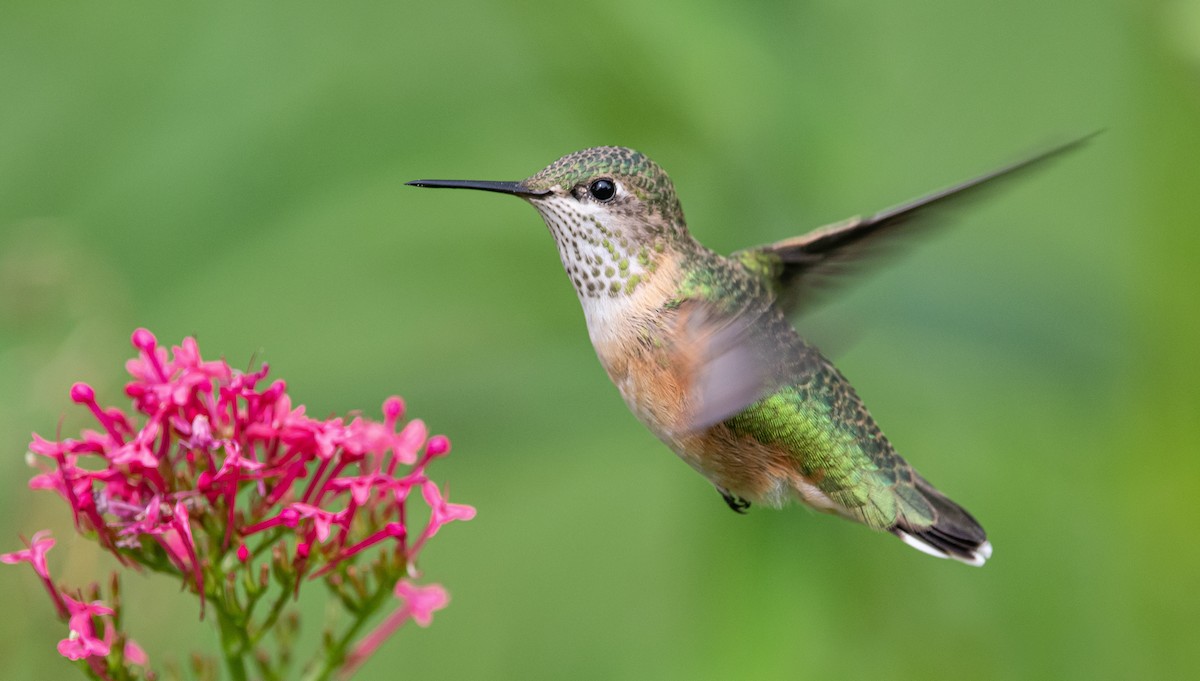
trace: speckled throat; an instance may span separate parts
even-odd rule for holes
[[[556,243],[562,264],[581,300],[592,298],[617,298],[631,294],[656,271],[667,244],[666,236],[621,223],[630,219],[613,214],[607,207],[581,203],[572,197],[552,195],[530,199],[543,218]]]

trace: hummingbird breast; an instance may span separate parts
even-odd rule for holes
[[[765,443],[722,422],[694,430],[689,425],[696,408],[697,364],[669,334],[674,321],[668,316],[632,317],[639,329],[632,338],[603,340],[595,346],[602,364],[632,413],[687,464],[718,487],[757,503],[779,508],[795,497],[820,510],[834,511],[837,506],[813,482],[801,474],[795,454],[788,446],[778,443]]]
[[[831,511],[836,505],[799,472],[794,454],[787,446],[765,443],[734,430],[723,421],[700,429],[690,426],[697,407],[697,384],[704,369],[703,349],[687,336],[686,308],[679,308],[681,291],[686,285],[689,258],[677,252],[666,252],[654,273],[631,295],[599,299],[580,296],[592,342],[599,360],[632,413],[683,460],[717,486],[752,501],[778,507],[797,495],[810,506]],[[787,332],[799,342],[789,324],[782,320]]]

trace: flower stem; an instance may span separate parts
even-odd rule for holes
[[[292,599],[292,590],[289,588],[284,588],[278,596],[265,619],[248,640],[251,645],[257,645],[262,639],[273,627],[289,601]]]
[[[216,608],[220,642],[223,655],[231,681],[247,681],[248,677],[245,662],[245,656],[250,653],[246,629],[228,613],[223,603]]]
[[[314,667],[310,673],[304,677],[304,681],[328,681],[334,673],[341,669],[346,659],[347,650],[359,632],[371,617],[389,598],[392,590],[387,586],[388,580],[383,580],[354,613],[354,620],[335,643],[326,647],[325,654],[319,666]]]

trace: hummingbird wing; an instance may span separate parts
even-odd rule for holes
[[[716,424],[737,413],[777,387],[783,376],[772,364],[769,358],[780,355],[773,340],[760,322],[769,309],[769,297],[761,296],[759,305],[750,304],[733,310],[725,309],[711,301],[693,298],[678,301],[676,309],[673,352],[682,374],[689,377],[687,403],[691,405],[681,431],[696,432]]]
[[[1102,131],[1097,131],[988,173],[865,217],[855,217],[817,229],[803,235],[736,252],[732,257],[773,282],[782,308],[791,313],[809,310],[819,301],[821,292],[826,291],[850,274],[861,268],[864,262],[895,246],[895,237],[923,231],[942,220],[947,209],[979,196],[984,189],[994,187],[1000,178],[1011,178],[1085,144]]]

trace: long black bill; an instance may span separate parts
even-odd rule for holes
[[[503,193],[524,196],[540,196],[548,194],[550,190],[534,190],[527,187],[520,182],[482,181],[458,180],[415,180],[405,184],[412,186],[434,188],[449,188],[470,189]]]

